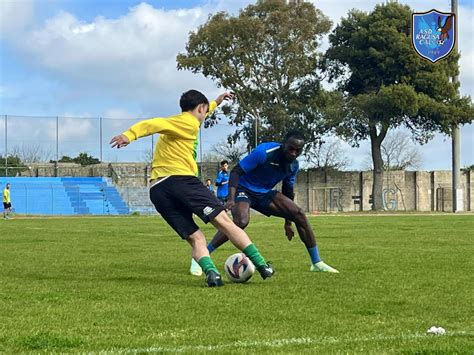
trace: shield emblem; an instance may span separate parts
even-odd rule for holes
[[[456,18],[454,13],[445,13],[434,9],[423,13],[413,13],[411,30],[412,34],[412,44],[417,54],[433,63],[448,56],[453,50],[456,39]]]

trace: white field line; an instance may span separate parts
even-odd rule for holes
[[[465,335],[472,336],[474,333],[462,331],[452,331],[440,336],[423,333],[411,333],[396,335],[380,335],[365,337],[344,337],[346,338],[328,337],[311,338],[309,337],[265,340],[245,341],[239,341],[227,344],[209,345],[187,345],[172,347],[174,346],[154,346],[146,348],[113,348],[108,350],[100,351],[99,354],[136,353],[153,353],[168,352],[172,353],[189,352],[203,352],[216,351],[228,349],[251,348],[277,348],[290,345],[325,345],[351,343],[369,342],[374,341],[402,341],[418,339],[423,339],[454,336]]]

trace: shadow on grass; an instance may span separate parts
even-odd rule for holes
[[[60,336],[46,332],[42,332],[34,335],[18,337],[15,342],[17,346],[31,350],[60,349],[68,349],[78,347],[83,345],[84,343],[81,339],[74,337],[70,337]]]

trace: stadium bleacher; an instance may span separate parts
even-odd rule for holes
[[[129,209],[119,193],[109,179],[101,177],[0,177],[0,187],[3,191],[7,182],[11,184],[11,196],[13,211],[18,214],[39,215],[120,215],[129,214]]]

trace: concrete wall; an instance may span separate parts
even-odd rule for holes
[[[302,170],[298,175],[295,190],[295,201],[308,213],[325,212],[367,211],[371,209],[371,200],[373,176],[371,172],[343,171],[336,171],[327,173],[319,170]],[[452,183],[450,171],[392,171],[384,173],[383,184],[383,199],[386,210],[399,211],[452,211]],[[56,164],[34,164],[21,173],[22,176],[104,176],[112,178],[116,185],[126,187],[148,187],[150,175],[150,165],[143,163],[122,163],[100,164],[84,167],[70,163]],[[463,211],[472,211],[474,202],[474,174],[469,171],[461,173],[461,188],[463,192]],[[209,177],[214,184],[219,167],[219,162],[206,162],[199,165],[200,178],[203,182]]]
[[[297,180],[296,191],[296,202],[309,213],[324,212],[341,212],[370,210],[373,178],[372,172],[334,172],[326,173],[322,171],[309,170],[300,172]],[[393,171],[384,173],[383,186],[383,198],[385,209],[395,211],[452,211],[452,184],[450,171]],[[463,192],[463,211],[472,211],[474,198],[474,192],[472,188],[474,181],[472,172],[461,172],[461,188]]]

